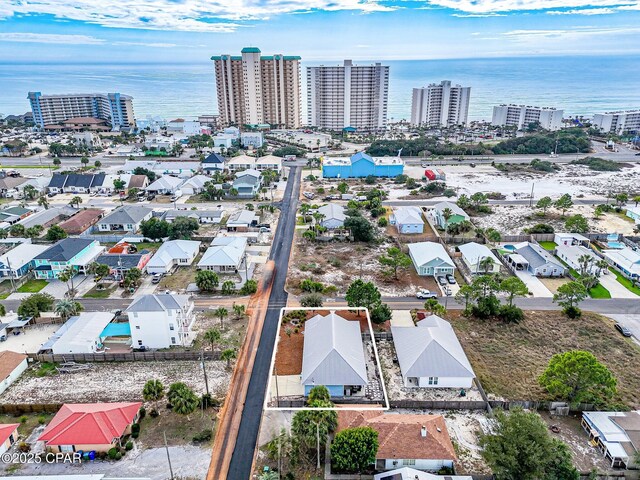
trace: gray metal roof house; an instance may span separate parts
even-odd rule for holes
[[[418,322],[416,327],[391,327],[397,357],[405,386],[410,387],[445,388],[470,388],[475,375],[464,351],[454,331],[449,322],[435,315],[432,315]]]
[[[305,323],[301,382],[304,386],[306,396],[314,386],[323,385],[327,387],[332,397],[350,396],[362,391],[362,387],[368,384],[364,351],[359,322],[347,320],[332,312],[326,316],[316,315]]]

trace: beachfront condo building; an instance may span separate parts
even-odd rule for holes
[[[387,113],[389,78],[389,67],[377,63],[373,65],[353,65],[352,60],[345,60],[343,66],[323,66],[307,67],[307,125],[338,131],[347,128],[355,129],[359,131],[377,131],[385,128],[387,120]]]
[[[34,123],[41,128],[50,125],[57,125],[72,119],[97,119],[105,121],[113,130],[128,130],[136,127],[135,117],[133,107],[133,97],[118,93],[70,94],[44,95],[40,92],[29,92],[28,96],[33,114]]]
[[[603,132],[619,134],[627,132],[640,132],[640,110],[630,110],[626,111],[609,112],[602,114],[595,114],[593,118],[592,127],[597,128]]]
[[[555,108],[518,105],[511,104],[509,105],[503,104],[493,107],[492,125],[497,126],[515,126],[519,129],[527,128],[530,124],[538,122],[542,128],[549,130],[557,130],[562,127],[563,111]]]
[[[458,85],[452,85],[450,81],[446,80],[438,84],[431,84],[425,87],[413,89],[411,123],[416,126],[437,127],[447,127],[455,125],[462,125],[467,123],[471,88]]]
[[[275,128],[299,128],[301,123],[300,80],[300,57],[279,55],[262,56],[259,48],[247,47],[241,50],[241,56],[232,56],[227,54],[210,57],[214,64],[218,104],[222,126],[238,126],[249,125],[256,126],[268,124]]]

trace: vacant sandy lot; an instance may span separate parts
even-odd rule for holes
[[[175,382],[184,382],[199,395],[205,393],[205,386],[200,362],[188,361],[177,361],[173,362],[130,362],[94,364],[87,371],[70,374],[58,374],[42,377],[36,377],[34,369],[29,370],[0,397],[0,403],[61,403],[131,401],[141,400],[143,386],[149,379],[159,379],[166,387]],[[231,371],[226,369],[226,362],[210,361],[206,363],[210,392],[214,397],[223,398],[229,385]]]

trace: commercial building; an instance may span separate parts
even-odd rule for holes
[[[105,120],[113,130],[128,130],[136,127],[135,117],[133,107],[133,97],[117,93],[44,95],[40,92],[29,92],[28,96],[33,114],[34,123],[41,128],[67,121],[67,120],[81,117]]]
[[[325,178],[366,178],[367,176],[384,177],[392,178],[404,173],[404,161],[399,157],[372,157],[364,152],[360,152],[348,157],[328,157],[322,159],[322,176]]]
[[[345,60],[343,66],[323,66],[307,67],[307,125],[334,130],[341,130],[346,127],[351,127],[361,131],[373,131],[382,129],[386,127],[389,79],[389,67],[377,63],[373,65],[353,65],[352,60]]]
[[[626,111],[609,112],[602,114],[595,114],[592,121],[592,126],[604,132],[607,132],[621,134],[627,132],[640,132],[640,110],[630,110]]]
[[[218,104],[222,125],[253,125],[268,124],[281,127],[298,128],[301,123],[300,98],[300,57],[279,55],[262,56],[260,49],[253,47],[242,48],[241,56],[222,55],[210,57],[214,63]]]
[[[438,84],[431,84],[425,87],[413,89],[411,123],[416,126],[439,127],[467,124],[471,87],[463,87],[459,85],[452,85],[450,81],[446,80]]]
[[[559,110],[555,108],[547,107],[528,106],[511,104],[509,105],[505,104],[493,107],[492,125],[497,126],[515,126],[519,129],[525,128],[532,123],[538,122],[542,128],[549,130],[559,130],[562,126],[563,110]]]

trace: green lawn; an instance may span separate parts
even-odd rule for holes
[[[17,289],[17,292],[22,293],[36,293],[43,289],[48,283],[46,280],[36,279],[32,279],[27,282]]]
[[[544,249],[548,251],[552,251],[556,249],[557,245],[555,242],[551,241],[541,241],[539,242],[538,242]]]
[[[84,298],[104,299],[109,298],[111,294],[118,288],[114,286],[109,288],[104,288],[99,290],[95,287],[89,290],[83,297]]]
[[[610,292],[601,284],[599,284],[595,287],[594,287],[589,290],[589,294],[591,298],[600,299],[610,299],[611,297]]]
[[[610,266],[609,270],[616,276],[617,281],[630,291],[635,294],[640,296],[640,287],[634,286],[630,280],[626,278],[616,270]]]

